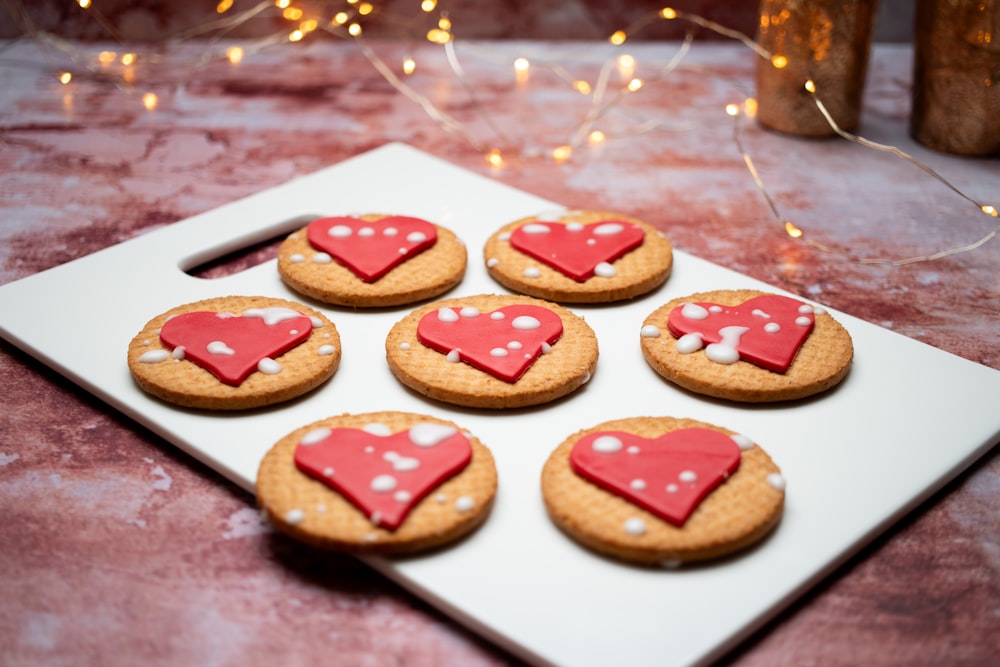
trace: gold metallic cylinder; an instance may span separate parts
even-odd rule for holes
[[[935,150],[967,156],[983,156],[1000,154],[1000,0],[919,0],[917,4],[914,41],[914,73],[910,133],[915,140]]]
[[[757,118],[764,127],[789,134],[812,137],[830,136],[835,133],[817,107],[812,94],[805,90],[806,81],[813,80],[817,96],[839,127],[847,131],[855,131],[858,125],[877,4],[877,0],[761,0],[757,42],[771,57],[758,59],[756,72]]]

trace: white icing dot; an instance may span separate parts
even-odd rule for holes
[[[327,467],[323,469],[322,474],[326,477],[332,477],[334,473],[334,469],[331,467]]]
[[[328,235],[337,238],[345,238],[352,235],[352,228],[347,225],[334,225],[328,229]]]
[[[506,315],[501,311],[495,311],[490,314],[490,318],[493,320],[501,320],[505,319]]]
[[[455,500],[455,508],[458,512],[463,513],[470,511],[475,507],[475,502],[470,496],[462,496]]]
[[[634,490],[644,490],[647,485],[644,479],[635,479],[630,482],[630,488]]]
[[[286,523],[293,525],[296,525],[302,522],[305,518],[305,513],[300,509],[291,509],[286,513],[285,518]]]
[[[813,307],[807,304],[803,304],[799,306],[798,311],[801,314],[809,314],[814,312]]]
[[[447,500],[447,496],[443,493],[439,493],[435,495],[435,501],[439,503],[445,503]]]
[[[294,336],[298,334],[300,332],[296,329],[292,329],[289,331],[289,335]]]
[[[640,336],[646,338],[655,338],[660,336],[660,330],[656,325],[649,324],[642,327],[640,331]]]
[[[770,319],[772,317],[767,313],[760,309],[753,309],[751,313],[753,316],[762,318],[766,319]]]
[[[614,453],[619,451],[623,448],[623,443],[618,437],[607,435],[603,435],[594,439],[592,443],[592,450],[602,453]]]
[[[535,223],[529,223],[521,227],[521,229],[524,233],[533,235],[550,233],[550,229],[547,225]]]
[[[466,318],[472,318],[476,317],[480,315],[480,311],[476,308],[471,306],[462,307],[459,313],[461,317]]]
[[[541,273],[539,269],[535,267],[529,267],[524,270],[523,275],[528,278],[537,278],[541,276]]]
[[[671,483],[672,484],[668,484],[665,488],[665,491],[672,494],[677,492],[679,487],[675,484]]]
[[[518,341],[511,341],[507,343],[506,347],[511,350],[518,350],[523,349],[523,344]]]
[[[319,513],[323,513],[326,512],[326,506],[323,504],[318,504],[316,507],[316,511]]]
[[[613,277],[617,275],[617,270],[609,263],[605,262],[601,262],[595,266],[595,275],[602,277]]]
[[[395,471],[412,471],[420,468],[420,462],[417,458],[403,456],[394,451],[388,451],[383,454],[383,459],[391,464]]]
[[[322,328],[324,325],[323,321],[319,318],[311,315],[310,320],[313,329]],[[329,339],[329,335],[328,333],[323,336]]]
[[[370,422],[362,427],[362,430],[372,435],[383,437],[387,437],[393,434],[392,433],[391,429],[385,424],[378,422]],[[366,451],[373,451],[373,448],[367,446]]]
[[[680,568],[683,563],[683,561],[677,558],[669,558],[661,561],[660,566],[665,569],[670,569],[672,570]]]
[[[209,354],[218,355],[231,356],[235,355],[235,351],[223,342],[221,341],[212,341],[207,346],[207,350]]]
[[[697,474],[693,471],[689,470],[685,470],[680,473],[678,478],[681,482],[688,483],[694,483],[697,479]]]
[[[322,345],[318,350],[318,354],[321,356],[328,356],[334,354],[336,350],[335,346],[331,345]]]
[[[604,223],[595,227],[593,231],[594,235],[599,236],[607,236],[616,235],[624,231],[624,226],[619,223]]]
[[[731,436],[731,438],[737,445],[741,451],[746,451],[752,448],[754,445],[753,441],[748,437],[744,435],[740,434],[736,434]]]
[[[399,502],[404,503],[408,502],[413,498],[410,492],[403,490],[400,491],[397,491],[394,495],[394,499]]]
[[[145,353],[139,357],[138,362],[143,363],[157,363],[165,360],[170,357],[170,353],[165,350],[153,350]]]
[[[684,318],[696,320],[708,319],[709,314],[708,310],[699,305],[691,303],[686,303],[682,305],[681,314]]]
[[[324,252],[320,252],[313,255],[311,259],[313,263],[322,264],[328,264],[332,262],[332,258],[329,254]]]
[[[781,329],[780,325],[775,322],[770,322],[763,327],[765,332],[770,333],[778,333]]]
[[[510,234],[509,232],[505,232],[498,235],[498,240],[503,241],[508,241],[510,238]]]
[[[432,447],[437,445],[456,434],[457,430],[455,427],[443,424],[439,424],[430,422],[422,422],[413,426],[409,431],[409,438],[412,443],[420,447]]]
[[[407,242],[416,243],[420,243],[426,241],[427,237],[425,233],[421,232],[412,232],[406,236]]]
[[[368,454],[374,453],[375,449],[373,446],[366,446],[363,451]]]
[[[576,232],[583,231],[584,227],[583,223],[575,221],[569,222],[564,226],[567,231]]]
[[[382,233],[384,236],[393,237],[397,236],[399,232],[397,228],[389,226],[383,229]]]
[[[457,348],[450,351],[446,356],[446,361],[453,363],[457,363],[461,361],[460,354],[460,349]]]
[[[541,346],[541,350],[542,354],[547,354],[551,353],[552,349],[551,345],[548,343],[543,341]]]
[[[375,230],[371,227],[366,226],[358,230],[358,235],[362,237],[371,237],[375,235]]]
[[[384,475],[379,475],[372,479],[370,486],[371,490],[377,493],[384,493],[392,491],[397,487],[397,480],[392,475],[382,474]]]
[[[373,512],[370,516],[369,519],[373,524],[378,525],[381,521],[382,517],[381,513],[377,512]],[[371,535],[370,540],[368,535],[364,538],[368,541],[373,541],[376,539],[376,535]]]
[[[546,221],[561,221],[565,212],[557,210],[547,210],[549,211],[544,211],[535,216],[537,220]]]
[[[496,358],[500,358],[507,357],[509,353],[507,349],[501,348],[492,348],[490,351],[490,356]]]
[[[634,445],[627,447],[626,452],[629,454],[637,454],[641,451],[639,447]]]
[[[300,253],[294,253],[289,257],[289,261],[293,263],[301,263],[305,262],[305,256]]]
[[[633,536],[640,536],[646,533],[646,525],[644,521],[637,517],[633,517],[626,520],[623,525],[625,532]]]
[[[802,316],[795,319],[795,324],[801,326],[808,326],[812,323],[811,319],[805,316]]]
[[[282,366],[273,359],[265,357],[258,362],[257,369],[262,373],[268,375],[276,375],[282,371]]]
[[[408,342],[404,342],[400,344],[400,349],[404,350],[408,350],[411,349],[411,344]]]
[[[458,322],[459,316],[452,308],[439,308],[437,311],[437,317],[439,321],[449,323]]]
[[[310,431],[305,434],[300,441],[301,445],[309,446],[314,445],[325,440],[331,433],[331,428],[321,427]]]
[[[500,263],[498,258],[493,257],[495,258],[489,258],[486,263],[487,267],[491,268],[496,267]]]
[[[539,320],[530,316],[518,316],[511,323],[512,328],[519,330],[532,330],[540,328],[541,324]]]
[[[778,491],[784,491],[786,487],[786,482],[783,476],[778,473],[772,473],[767,476],[766,481],[771,487]]]
[[[676,343],[676,348],[679,353],[684,354],[688,354],[702,349],[704,342],[700,333],[693,332],[684,335],[679,338]]]
[[[708,310],[712,313],[719,313],[723,311],[722,307],[718,305],[711,305]]]

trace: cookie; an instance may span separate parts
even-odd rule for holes
[[[636,417],[605,422],[572,435],[555,448],[543,467],[541,481],[544,504],[551,519],[566,535],[598,553],[633,563],[671,567],[723,557],[744,550],[764,538],[779,522],[783,512],[785,480],[769,456],[747,437],[701,421],[668,417]]]
[[[502,409],[542,404],[569,394],[587,382],[595,369],[598,357],[597,338],[584,320],[561,306],[525,296],[507,295],[477,295],[439,301],[416,309],[394,325],[385,340],[388,365],[400,382],[419,393],[437,400],[466,407]]]
[[[503,226],[488,239],[484,247],[484,259],[488,272],[498,283],[515,292],[561,303],[606,303],[630,299],[651,291],[666,281],[672,269],[672,246],[668,239],[653,226],[641,220],[613,213],[594,211],[570,211],[548,215],[528,217]]]
[[[258,503],[278,530],[307,543],[344,552],[391,555],[422,551],[450,543],[473,531],[487,519],[497,490],[497,474],[491,451],[475,437],[448,421],[406,412],[378,412],[330,417],[299,428],[278,441],[261,460],[256,482]]]
[[[341,358],[340,338],[336,326],[319,311],[280,298],[228,296],[209,299],[177,307],[150,320],[130,343],[127,356],[129,369],[139,387],[153,396],[180,406],[213,410],[240,410],[270,405],[295,398],[317,387],[334,375]]]
[[[346,216],[319,218],[288,236],[280,245],[278,251],[278,271],[283,281],[296,292],[328,304],[353,307],[385,307],[409,304],[439,296],[460,283],[465,273],[467,258],[466,247],[453,232],[424,220],[412,217],[369,214],[356,217]]]
[[[814,395],[834,387],[848,374],[853,358],[853,344],[849,332],[824,310],[794,298],[752,290],[723,290],[701,293],[672,300],[646,317],[640,332],[641,349],[649,365],[666,379],[695,393],[729,400],[754,403],[792,400]]]

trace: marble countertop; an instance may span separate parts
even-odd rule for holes
[[[739,136],[777,208],[814,242],[847,250],[833,253],[788,236],[747,170],[725,108],[753,94],[753,54],[739,44],[696,44],[673,71],[663,72],[680,45],[651,42],[628,47],[645,87],[612,103],[590,128],[604,131],[603,143],[582,142],[564,162],[551,155],[582,129],[590,104],[568,81],[597,81],[602,65],[617,54],[610,45],[566,42],[471,42],[455,46],[464,76],[457,79],[440,46],[373,42],[371,54],[397,71],[404,58],[413,57],[417,70],[403,82],[426,102],[425,109],[387,82],[357,44],[316,41],[247,53],[239,64],[203,57],[219,45],[174,44],[143,54],[134,69],[89,67],[103,46],[90,45],[68,55],[39,43],[12,43],[0,55],[0,283],[11,282],[354,156],[390,141],[402,141],[471,171],[570,207],[620,211],[648,220],[666,233],[677,248],[989,367],[1000,370],[1000,238],[965,253],[896,267],[863,259],[920,257],[973,243],[998,223],[912,164],[843,140],[805,140],[766,132],[747,119]],[[0,660],[5,664],[223,664],[506,665],[518,662],[350,557],[319,554],[276,535],[261,521],[251,496],[3,341],[0,356],[5,399],[0,422]],[[1000,462],[996,448],[726,657],[724,663],[746,665],[911,664],[986,665],[1000,644]],[[1000,206],[1000,160],[963,158],[931,152],[907,138],[911,69],[909,46],[877,46],[871,60],[860,134],[909,152],[975,200]],[[274,244],[264,244],[233,260],[204,268],[206,276],[274,256]],[[521,55],[532,64],[520,81],[510,64]],[[503,152],[503,166],[491,166],[484,157],[494,146]],[[426,113],[427,108],[453,120],[452,132]],[[617,88],[625,82],[617,65],[609,72]],[[56,78],[61,70],[74,73],[67,85]]]

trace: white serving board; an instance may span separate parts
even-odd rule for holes
[[[451,228],[468,244],[470,263],[466,278],[449,296],[503,291],[485,273],[480,250],[491,231],[509,220],[561,207],[442,162],[405,145],[390,144],[345,162],[0,288],[0,335],[251,492],[259,460],[272,443],[298,426],[333,414],[393,409],[447,417],[473,432],[495,453],[501,485],[492,515],[480,531],[451,549],[404,560],[368,559],[374,567],[511,652],[533,663],[568,665],[690,665],[717,658],[984,453],[1000,438],[1000,373],[831,310],[852,334],[857,349],[853,369],[842,386],[816,399],[778,406],[743,406],[695,397],[664,382],[643,362],[638,330],[646,315],[668,299],[702,290],[772,287],[678,251],[672,277],[657,293],[622,305],[572,308],[592,325],[601,344],[598,370],[586,388],[550,406],[507,412],[458,409],[424,399],[398,385],[385,364],[383,337],[410,308],[365,312],[324,308],[342,334],[343,362],[333,380],[310,395],[282,407],[226,416],[175,409],[146,396],[134,386],[125,363],[127,343],[150,318],[178,304],[223,294],[259,294],[299,299],[280,282],[273,260],[233,276],[212,280],[191,277],[181,270],[292,229],[318,215],[381,212],[419,216]],[[773,536],[751,552],[716,564],[676,570],[644,570],[605,560],[572,544],[547,520],[539,491],[539,472],[551,449],[572,432],[609,419],[642,415],[693,417],[740,431],[761,444],[781,467],[788,484],[785,517]],[[75,327],[76,343],[66,344],[64,328],[83,321],[101,323],[95,327]]]

